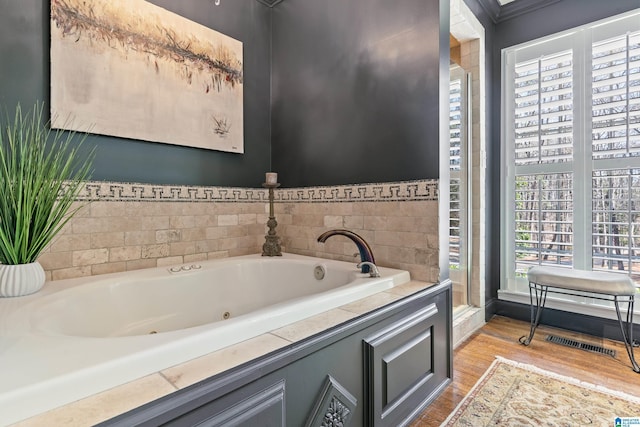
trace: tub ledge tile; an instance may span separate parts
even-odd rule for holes
[[[71,425],[78,427],[94,425],[176,391],[175,387],[159,374],[153,374],[139,379],[60,407],[13,424],[12,427],[66,426]]]
[[[272,334],[285,339],[291,342],[295,342],[303,339],[320,332],[351,319],[357,316],[357,314],[340,308],[336,308],[302,320],[278,329],[271,331]]]
[[[169,382],[177,388],[181,389],[246,362],[290,344],[290,342],[270,334],[264,334],[258,336],[186,362],[163,370],[161,373]]]

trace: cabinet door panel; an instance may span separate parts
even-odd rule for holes
[[[384,356],[382,362],[382,369],[387,372],[383,377],[383,387],[386,391],[384,398],[384,405],[389,406],[395,399],[401,399],[405,391],[410,389],[414,386],[419,386],[422,382],[427,381],[433,372],[432,355],[433,346],[431,340],[433,335],[430,327],[422,331],[415,337],[409,340],[394,351]]]
[[[440,311],[436,303],[432,303],[391,324],[372,335],[364,339],[366,409],[365,414],[368,426],[400,426],[415,407],[422,403],[424,399],[431,391],[439,386],[442,375],[435,375],[438,368],[434,363],[435,358],[434,353],[438,347],[434,340],[446,333],[442,323],[446,310]]]
[[[172,425],[190,425],[200,427],[253,427],[257,426],[272,427],[282,427],[286,425],[285,418],[285,381],[280,381],[266,388],[259,390],[253,389],[252,394],[247,397],[240,396],[238,391],[228,395],[172,421]],[[239,391],[243,394],[253,387],[249,386]]]

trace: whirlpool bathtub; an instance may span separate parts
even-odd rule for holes
[[[359,272],[354,263],[285,254],[281,257],[243,256],[183,265],[47,283],[40,293],[25,297],[0,299],[0,412],[4,422],[10,423],[223,348],[409,281],[409,272],[380,267],[381,278],[373,278]]]

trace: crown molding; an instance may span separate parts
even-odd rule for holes
[[[476,0],[481,7],[490,18],[494,24],[498,22],[497,19],[500,14],[501,7],[498,0]]]
[[[517,0],[501,6],[498,0],[476,0],[494,23],[495,24],[514,18],[561,1],[562,0]]]
[[[559,2],[560,0],[517,0],[500,7],[500,13],[498,17],[498,22],[501,22],[537,10]]]

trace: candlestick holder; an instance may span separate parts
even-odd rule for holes
[[[269,190],[269,218],[267,224],[269,229],[265,238],[265,242],[262,249],[263,249],[262,256],[282,256],[280,241],[280,237],[276,233],[277,222],[274,213],[274,189],[281,185],[278,183],[264,183],[261,185]]]

